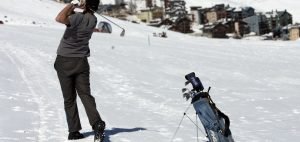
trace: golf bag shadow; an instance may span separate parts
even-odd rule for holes
[[[229,130],[230,122],[229,117],[220,111],[212,100],[209,94],[210,86],[207,92],[203,92],[204,88],[199,78],[195,76],[194,72],[191,73],[185,76],[186,80],[187,80],[186,85],[190,83],[192,84],[193,88],[191,91],[186,88],[183,88],[182,92],[187,92],[182,95],[187,99],[192,98],[192,103],[197,115],[199,118],[204,128],[206,133],[209,140],[209,142],[234,142],[233,138],[232,137],[230,129]]]

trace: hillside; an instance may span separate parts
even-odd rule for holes
[[[217,4],[223,3],[225,4],[229,4],[232,6],[237,6],[235,7],[244,6],[251,6],[255,8],[257,12],[263,12],[275,10],[278,9],[276,10],[282,11],[286,9],[287,10],[293,15],[295,23],[296,22],[300,22],[300,11],[298,7],[298,6],[300,3],[299,1],[291,0],[275,0],[277,1],[271,0],[211,0],[207,1],[199,0],[200,1],[192,0],[185,0],[187,3],[187,5],[194,6],[194,5],[198,6],[199,5],[205,7],[211,6]]]
[[[298,7],[300,3],[300,1],[290,0],[275,0],[277,1],[271,0],[185,0],[187,4],[188,11],[190,6],[195,6],[210,7],[216,4],[230,4],[230,5],[235,7],[246,6],[251,6],[255,8],[257,12],[264,12],[278,9],[279,11],[288,10],[294,17],[295,22],[300,22],[300,11]],[[145,7],[145,3],[141,1],[144,1],[142,0],[136,0],[137,2],[138,7],[141,8]],[[114,4],[114,0],[102,0],[103,3],[108,4]],[[161,5],[160,0],[156,0],[157,5]],[[125,0],[125,2],[130,2],[130,0]]]
[[[274,142],[293,141],[300,139],[300,93],[299,89],[300,85],[300,40],[292,42],[272,41],[210,39],[206,38],[194,37],[168,31],[168,38],[151,37],[153,32],[161,32],[165,30],[132,23],[111,18],[126,29],[125,37],[119,37],[121,30],[113,26],[113,34],[94,33],[90,43],[91,51],[90,63],[91,71],[91,83],[92,93],[95,97],[98,109],[107,124],[106,132],[107,136],[106,142],[169,142],[172,137],[185,110],[190,103],[182,98],[181,89],[184,85],[184,75],[193,71],[200,77],[206,89],[212,85],[211,95],[218,107],[230,117],[233,136],[237,142],[251,142],[270,141]],[[7,20],[4,25],[0,25],[0,136],[0,142],[37,142],[62,142],[67,140],[68,135],[62,96],[57,76],[53,66],[56,55],[56,50],[63,33],[65,26],[54,21],[56,15],[65,5],[47,0],[27,0],[21,3],[17,0],[1,0],[0,9],[0,20]],[[188,119],[184,120],[174,142],[181,142],[196,141],[196,128]],[[93,141],[93,134],[80,100],[78,98],[80,116],[84,133],[86,138],[77,142]],[[191,107],[187,113],[191,118],[195,119],[195,111]],[[199,131],[199,137],[201,141],[205,141],[205,135]],[[105,20],[98,16],[98,21]]]

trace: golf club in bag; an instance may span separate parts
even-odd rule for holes
[[[187,81],[184,85],[192,84],[193,88],[194,89],[190,90],[187,88],[183,88],[182,91],[184,93],[183,96],[187,100],[192,99],[192,101],[191,102],[204,128],[206,133],[209,140],[209,142],[234,142],[234,141],[232,137],[230,129],[229,130],[230,122],[229,117],[220,111],[212,100],[209,94],[210,88],[212,87],[209,87],[208,92],[203,92],[204,88],[199,78],[197,77],[196,76],[194,72],[191,73],[186,75],[185,78]]]

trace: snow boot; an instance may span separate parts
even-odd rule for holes
[[[105,134],[104,135],[105,126],[106,126],[105,122],[101,120],[102,121],[98,121],[93,127],[94,132],[95,134],[94,138],[94,142],[104,142]]]
[[[84,135],[77,131],[75,132],[71,132],[69,133],[68,140],[75,140],[84,138]]]

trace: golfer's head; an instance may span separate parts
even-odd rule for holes
[[[97,11],[98,10],[99,2],[101,1],[97,0],[86,0],[86,9],[89,9],[93,11]]]

